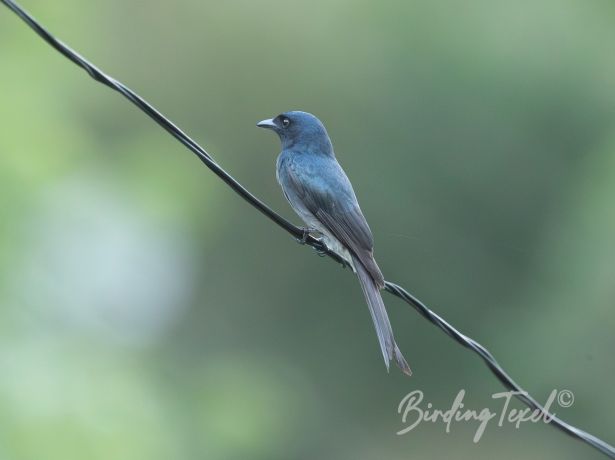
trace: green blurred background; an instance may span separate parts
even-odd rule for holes
[[[0,458],[9,460],[134,459],[434,459],[603,458],[590,448],[540,423],[488,428],[478,445],[471,442],[477,423],[454,424],[449,435],[442,423],[425,423],[403,437],[397,405],[405,394],[419,388],[437,409],[448,409],[459,389],[465,389],[467,408],[499,410],[491,395],[503,388],[476,356],[456,344],[397,299],[385,296],[399,344],[415,371],[412,379],[384,368],[369,314],[354,276],[302,247],[236,196],[185,149],[121,97],[96,83],[41,41],[3,6],[0,24]],[[570,389],[576,396],[572,408],[554,408],[563,419],[615,443],[615,300],[615,5],[608,0],[435,1],[130,1],[24,0],[22,4],[56,35],[150,101],[197,140],[246,187],[298,224],[275,181],[274,163],[280,144],[271,133],[256,129],[255,122],[289,109],[308,110],[323,119],[374,232],[377,258],[387,278],[404,285],[460,329],[488,347],[513,377],[542,402],[553,389]]]

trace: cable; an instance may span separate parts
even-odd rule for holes
[[[146,101],[122,83],[107,75],[72,49],[52,35],[29,14],[12,0],[0,0],[51,46],[74,63],[85,70],[93,79],[118,92],[124,96],[191,151],[212,171],[239,195],[263,214],[298,240],[303,239],[303,229],[297,227],[281,216],[252,194],[213,160],[207,152],[173,123]],[[615,460],[615,448],[604,441],[586,432],[567,423],[550,413],[515,382],[503,369],[488,350],[477,342],[461,333],[441,317],[432,311],[417,298],[398,285],[387,281],[385,288],[388,292],[400,298],[417,310],[423,317],[443,331],[458,343],[480,356],[491,371],[506,388],[512,391],[518,399],[530,408],[541,411],[551,419],[549,424],[569,435],[582,441],[598,450],[610,458]],[[312,236],[307,236],[304,243],[314,248],[319,254],[328,256],[343,265],[346,263],[341,258]]]

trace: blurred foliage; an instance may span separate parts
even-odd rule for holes
[[[454,425],[447,435],[442,424],[425,424],[401,438],[397,404],[408,391],[420,388],[436,408],[447,409],[460,388],[467,389],[466,407],[497,409],[489,395],[502,389],[483,364],[390,295],[386,299],[398,339],[416,374],[410,379],[383,368],[373,328],[355,278],[303,248],[235,196],[182,147],[116,94],[98,85],[46,45],[4,8],[0,10],[0,458],[13,460],[96,459],[255,459],[558,458],[602,458],[589,448],[545,426],[489,427],[480,443],[472,444],[474,424]],[[556,387],[574,391],[575,406],[556,411],[565,419],[614,443],[615,213],[612,200],[615,193],[615,6],[609,0],[434,1],[159,1],[51,2],[23,0],[24,6],[61,39],[141,94],[198,140],[249,189],[296,222],[273,176],[278,140],[253,124],[287,109],[311,110],[325,122],[374,232],[377,258],[388,279],[406,286],[456,326],[489,347],[512,375],[541,401]]]

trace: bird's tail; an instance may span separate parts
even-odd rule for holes
[[[354,265],[365,297],[376,329],[378,339],[387,369],[388,370],[390,361],[394,360],[398,367],[409,377],[412,373],[410,368],[398,347],[394,339],[392,328],[390,323],[380,291],[372,277],[357,258],[353,257]]]

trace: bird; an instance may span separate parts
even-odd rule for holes
[[[306,242],[307,235],[316,234],[327,248],[342,258],[357,276],[370,311],[387,371],[392,360],[407,375],[411,375],[411,370],[395,341],[391,324],[380,292],[385,286],[385,280],[373,254],[373,235],[360,207],[350,180],[338,162],[329,136],[322,122],[314,115],[301,111],[287,111],[273,118],[260,121],[256,126],[274,131],[280,138],[282,150],[276,161],[276,177],[288,202],[305,224],[302,242]]]

